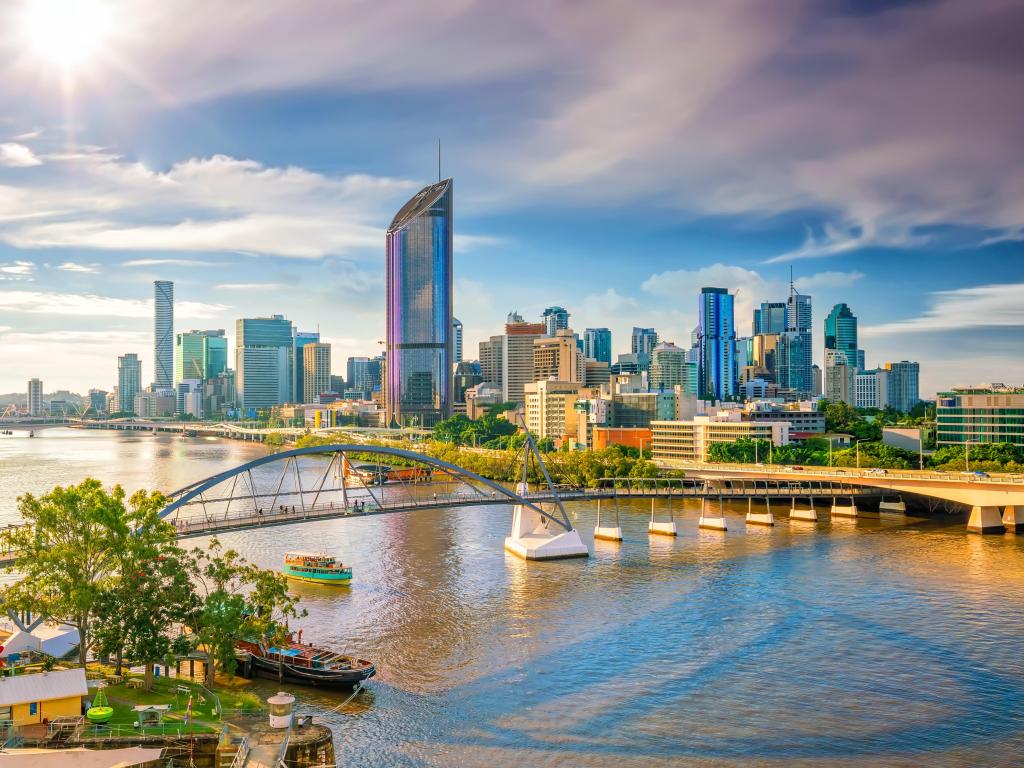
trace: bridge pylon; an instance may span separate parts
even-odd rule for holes
[[[602,516],[602,503],[600,497],[597,501],[597,511],[596,522],[594,532],[594,539],[599,540],[621,542],[623,538],[619,517],[618,498],[617,494],[613,496],[614,512],[614,525],[603,525]]]

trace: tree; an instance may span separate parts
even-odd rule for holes
[[[107,492],[99,481],[89,477],[77,486],[58,487],[40,498],[28,493],[18,499],[19,512],[26,525],[0,532],[0,542],[18,554],[13,566],[24,578],[7,589],[2,599],[4,608],[28,612],[76,627],[79,634],[79,660],[84,666],[93,643],[97,604],[102,594],[116,584],[129,551],[134,547],[158,546],[174,538],[173,528],[156,516],[166,500],[160,495],[138,491],[125,503],[125,492],[119,485]]]

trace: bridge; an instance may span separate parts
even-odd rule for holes
[[[966,506],[971,510],[967,530],[973,533],[1001,533],[1007,530],[1015,532],[1024,530],[1024,474],[953,473],[929,470],[890,470],[870,468],[791,466],[755,464],[723,464],[662,461],[658,464],[664,468],[684,470],[689,475],[711,479],[781,480],[798,478],[807,482],[827,482],[842,486],[870,487],[892,494],[911,494]]]

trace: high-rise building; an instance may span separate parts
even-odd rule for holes
[[[860,370],[863,355],[858,349],[858,328],[857,319],[846,303],[841,303],[834,306],[824,321],[824,345],[827,359],[827,350],[836,350],[842,352],[846,359],[846,365],[851,369]],[[826,358],[826,371],[829,364]]]
[[[583,354],[576,342],[576,336],[571,329],[558,329],[554,335],[533,339],[533,359],[534,369],[532,380],[537,381],[552,379],[564,382],[584,383],[586,372]]]
[[[142,379],[141,364],[136,353],[126,353],[125,355],[118,357],[118,375],[117,380],[118,410],[122,412],[131,413],[135,412],[135,397],[142,389],[141,383]]]
[[[885,363],[884,368],[888,373],[888,405],[899,412],[909,412],[920,402],[919,391],[919,363],[907,361]]]
[[[700,398],[720,401],[736,394],[736,384],[734,303],[733,296],[724,288],[704,287],[701,292],[699,310],[700,380]]]
[[[236,324],[236,385],[238,406],[249,409],[268,408],[291,401],[294,372],[294,344],[292,323],[281,315],[273,315],[269,317],[239,319]]]
[[[187,379],[196,379],[203,381],[215,378],[227,369],[227,340],[224,329],[217,330],[194,330],[176,334],[174,352],[174,380],[175,384]]]
[[[611,331],[607,328],[586,328],[582,338],[584,355],[586,359],[594,360],[607,363],[611,366],[612,356]]]
[[[857,373],[855,377],[855,407],[869,409],[885,409],[888,404],[888,371],[883,368]]]
[[[29,416],[37,416],[42,415],[43,407],[43,388],[42,381],[37,378],[31,378],[27,384],[27,411]]]
[[[753,315],[753,334],[777,334],[787,329],[787,308],[785,302],[762,302],[760,308],[755,308]]]
[[[295,347],[294,356],[294,375],[292,399],[297,403],[312,402],[318,393],[309,394],[305,393],[304,349],[305,345],[320,342],[320,331],[308,332],[296,331],[294,342]],[[322,391],[330,391],[330,386]]]
[[[1008,386],[1002,382],[965,387],[956,387],[951,391],[938,393],[936,404],[936,440],[938,445],[959,445],[983,443],[1011,443],[1024,448],[1024,388]]]
[[[776,365],[776,382],[779,386],[791,389],[805,396],[816,392],[812,366],[813,356],[811,323],[812,313],[811,296],[799,294],[791,282],[790,295],[786,304],[786,330],[779,335]]]
[[[304,402],[317,402],[320,395],[331,390],[331,345],[327,343],[308,341],[301,347],[303,358],[303,388]]]
[[[659,339],[657,332],[652,328],[647,328],[633,327],[631,337],[631,353],[637,355],[637,360],[640,370],[644,371],[648,371],[650,366],[651,354],[655,346],[657,346]]]
[[[484,382],[479,363],[470,361],[463,361],[456,364],[454,377],[453,396],[455,402],[464,404],[466,400],[465,394],[468,389]]]
[[[651,389],[661,391],[665,390],[672,391],[676,385],[684,386],[687,382],[687,363],[685,350],[670,342],[662,342],[655,347],[651,355],[651,363],[649,380]]]
[[[833,402],[843,402],[853,406],[856,402],[856,379],[857,371],[850,363],[849,359],[844,351],[836,349],[826,348],[824,352],[825,356],[825,366],[824,397]]]
[[[453,232],[452,228],[453,186],[451,178],[423,188],[398,211],[387,230],[386,239],[386,270],[387,306],[385,406],[387,425],[430,427],[452,414],[453,309]]]
[[[546,327],[544,323],[527,323],[516,311],[508,314],[504,335],[491,337],[489,341],[480,344],[481,370],[485,381],[501,385],[503,402],[524,403],[523,387],[534,380],[534,341],[545,336]],[[500,354],[500,366],[496,369],[494,357]]]
[[[558,330],[562,330],[569,327],[569,312],[561,306],[553,306],[545,309],[542,314],[542,321],[545,326],[545,335],[554,337]]]
[[[171,389],[174,383],[174,323],[173,314],[174,292],[173,281],[154,280],[154,388],[159,389]]]
[[[96,415],[106,412],[107,404],[107,400],[108,392],[97,389],[89,389],[87,399],[89,411],[92,415]]]
[[[503,381],[502,372],[503,360],[504,336],[497,335],[479,343],[479,357],[481,373],[484,382],[494,384],[500,387]]]
[[[463,361],[463,333],[464,331],[462,322],[454,317],[452,322],[453,358],[453,364],[457,364]]]

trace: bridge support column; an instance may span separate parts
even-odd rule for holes
[[[775,523],[773,514],[770,507],[770,502],[766,497],[766,512],[754,512],[752,509],[752,499],[748,499],[748,511],[746,517],[746,525],[774,526]]]
[[[855,499],[851,496],[849,505],[839,505],[834,498],[830,513],[831,517],[838,517],[857,518],[860,513],[857,507]]]
[[[648,528],[649,535],[678,536],[678,530],[675,521],[670,517],[670,521],[655,521],[655,506],[656,498],[651,498],[651,518]]]
[[[517,504],[514,508],[511,536],[505,538],[505,549],[515,555],[527,560],[546,560],[589,556],[589,550],[582,541],[577,530],[565,530],[545,518],[532,508]],[[524,482],[517,485],[517,493],[524,495],[528,490]]]
[[[597,516],[594,534],[595,539],[620,542],[623,540],[622,532],[618,517],[617,497],[615,500],[615,525],[602,525],[601,514],[602,504],[599,498],[597,502]]]
[[[983,534],[992,533],[1005,533],[1004,521],[997,506],[973,506],[967,526],[967,532]]]
[[[810,506],[806,509],[801,509],[797,507],[795,498],[792,500],[789,518],[791,520],[810,522],[818,522],[818,513],[814,506],[813,498],[810,499]]]
[[[883,498],[879,505],[879,512],[884,513],[889,512],[891,513],[906,514],[906,506],[902,498],[898,498],[895,500]]]
[[[1024,532],[1024,506],[1007,505],[1004,509],[1002,520],[1004,527],[1007,532]]]
[[[718,514],[709,513],[707,507],[707,498],[701,498],[701,512],[699,520],[699,528],[713,530],[727,531],[727,525],[724,516],[722,497],[718,497]]]

